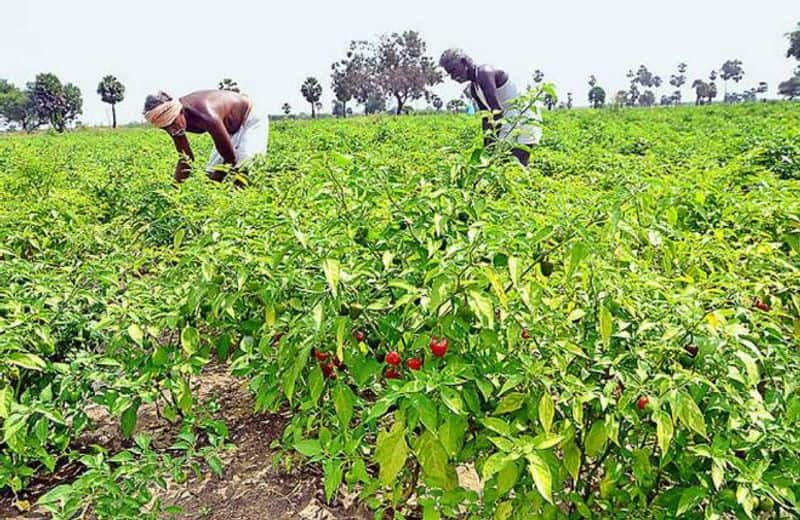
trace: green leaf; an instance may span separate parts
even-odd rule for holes
[[[704,437],[707,437],[705,424],[703,414],[691,396],[683,390],[678,395],[676,400],[677,408],[677,415],[679,420],[687,427]]]
[[[800,397],[794,395],[789,401],[786,407],[787,409],[786,416],[788,425],[793,425],[800,420]]]
[[[501,419],[493,417],[488,417],[480,421],[487,429],[506,436],[511,435],[511,426],[505,421]]]
[[[538,409],[539,419],[545,431],[550,432],[552,425],[555,411],[554,404],[552,397],[548,391],[545,391],[540,400]]]
[[[310,370],[308,377],[308,385],[310,397],[312,403],[317,403],[324,389],[324,376],[318,364]]]
[[[324,480],[323,480],[326,502],[330,503],[332,498],[339,488],[342,482],[343,472],[342,464],[339,460],[331,459],[324,460],[323,466]]]
[[[567,279],[571,276],[577,266],[588,256],[589,252],[588,246],[582,242],[576,242],[572,247],[570,251],[570,263],[567,274]]]
[[[524,404],[527,397],[525,394],[514,392],[508,394],[502,398],[495,410],[493,415],[501,415],[519,410]]]
[[[343,429],[349,428],[350,421],[353,415],[354,404],[356,399],[355,395],[349,387],[349,386],[343,383],[338,383],[333,390],[333,399],[335,411],[338,418]]]
[[[27,369],[39,371],[45,368],[46,364],[44,360],[38,356],[33,354],[20,352],[13,352],[6,355],[4,359],[5,362],[22,367]]]
[[[490,329],[494,327],[494,322],[495,314],[490,299],[483,294],[474,290],[470,290],[467,295],[468,306],[476,316],[477,316],[482,327]]]
[[[446,452],[440,441],[432,433],[425,431],[420,437],[415,450],[417,456],[417,460],[421,466],[424,479],[427,485],[449,491],[455,489],[458,484],[458,480],[455,468],[448,464]]]
[[[724,460],[713,457],[711,471],[712,480],[716,489],[718,490],[721,489],[724,479]]]
[[[205,459],[209,467],[218,477],[222,477],[223,471],[223,466],[222,462],[219,457],[215,454],[209,454]]]
[[[443,402],[450,410],[459,415],[465,414],[463,401],[460,394],[452,388],[446,387],[441,390],[441,397]]]
[[[175,252],[179,251],[182,243],[185,236],[186,231],[184,228],[180,228],[175,234],[173,240],[173,248]]]
[[[63,504],[70,499],[73,493],[73,485],[63,484],[55,487],[37,500],[37,504],[42,506],[58,504]]]
[[[191,412],[193,404],[193,399],[190,386],[188,381],[182,378],[178,383],[178,396],[177,403],[180,410],[181,410],[185,416]]]
[[[640,486],[646,486],[650,479],[653,477],[652,466],[650,459],[650,451],[649,447],[644,449],[635,449],[632,453],[633,462],[632,467],[633,473],[636,480]]]
[[[312,317],[315,327],[315,331],[320,331],[323,319],[323,310],[324,312],[322,301],[316,305],[312,311]]]
[[[510,500],[498,504],[496,508],[494,513],[493,520],[509,520],[512,516],[514,508],[514,503]]]
[[[602,339],[605,344],[609,344],[611,338],[613,325],[612,322],[612,316],[610,312],[607,307],[603,306],[600,310],[599,315],[599,322],[600,334]]]
[[[310,458],[316,457],[322,453],[322,448],[319,439],[304,439],[295,443],[293,446],[294,449],[303,455]]]
[[[438,415],[436,406],[432,400],[425,395],[420,393],[413,396],[412,400],[417,411],[421,422],[430,431],[435,433],[438,429]]]
[[[143,337],[144,337],[142,329],[136,324],[130,324],[127,330],[129,336],[137,345],[141,346],[143,343]]]
[[[756,386],[760,379],[759,369],[755,360],[748,354],[742,351],[734,353],[742,362],[744,364],[747,376],[747,381],[750,387]]]
[[[605,422],[602,420],[596,420],[593,424],[584,441],[586,455],[590,457],[596,457],[604,450],[607,440],[607,434]]]
[[[671,416],[661,411],[659,411],[654,414],[653,418],[656,424],[656,431],[658,444],[660,449],[662,459],[666,454],[673,436],[674,430]]]
[[[546,450],[551,448],[561,443],[564,436],[553,433],[546,433],[546,432],[538,435],[532,439],[531,444],[535,450]]]
[[[275,307],[272,302],[265,303],[264,314],[265,322],[266,326],[271,328],[275,326],[277,319],[276,311]]]
[[[141,403],[141,400],[137,398],[131,405],[124,410],[121,416],[121,429],[123,434],[126,438],[130,438],[135,428],[137,421],[137,413]]]
[[[520,467],[515,461],[509,461],[497,474],[497,491],[501,497],[503,496],[513,489],[517,482],[520,476]]]
[[[749,488],[742,484],[739,484],[737,488],[736,494],[737,502],[741,505],[748,517],[752,517],[753,510],[756,504],[756,499],[751,493]]]
[[[14,451],[18,452],[25,447],[16,441],[17,434],[26,426],[27,422],[28,416],[20,413],[12,413],[3,423],[3,438],[2,442],[8,444]]]
[[[379,480],[383,486],[389,486],[393,484],[397,476],[405,464],[408,453],[408,447],[405,438],[405,424],[401,421],[396,421],[390,431],[380,431],[377,439],[374,460],[379,464]]]
[[[309,355],[313,346],[309,344],[299,350],[294,363],[284,376],[284,392],[290,403],[292,403],[296,381],[304,368],[307,364]]]
[[[501,282],[498,275],[491,266],[484,267],[484,273],[489,281],[503,308],[508,308],[508,297],[502,283]]]
[[[7,386],[0,388],[0,419],[6,419],[9,415],[11,408],[13,400],[13,390]]]
[[[549,466],[535,451],[527,455],[528,467],[537,489],[544,499],[553,504],[552,489],[552,477]]]
[[[327,282],[332,293],[335,299],[338,295],[338,286],[340,279],[340,265],[338,261],[333,259],[326,259],[323,263],[323,269]]]
[[[344,340],[346,332],[348,321],[346,317],[338,317],[337,322],[336,342],[337,342],[336,356],[340,361],[344,362]]]
[[[680,498],[677,511],[677,516],[681,516],[685,513],[695,508],[700,501],[706,496],[706,492],[704,488],[695,486],[684,490]]]
[[[519,261],[517,257],[511,256],[508,260],[509,275],[515,287],[519,285],[520,275],[521,272],[519,266]]]
[[[484,481],[488,481],[493,476],[504,468],[507,464],[509,462],[513,460],[512,456],[506,453],[495,453],[490,455],[484,463],[481,474]]]
[[[563,447],[564,459],[564,465],[575,483],[577,481],[579,476],[581,461],[581,454],[580,450],[573,439]]]
[[[198,351],[200,340],[199,332],[194,327],[188,326],[181,331],[181,340],[182,348],[189,357]]]
[[[439,438],[449,457],[456,458],[461,450],[468,425],[466,418],[458,415],[447,415],[439,429]]]

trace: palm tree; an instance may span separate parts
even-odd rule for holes
[[[675,102],[675,106],[676,105],[680,104],[681,96],[681,87],[686,83],[686,77],[685,73],[687,69],[687,64],[682,62],[678,66],[678,74],[671,75],[669,83],[676,89],[671,97]]]
[[[318,80],[312,77],[308,77],[302,85],[301,88],[301,93],[307,102],[311,103],[312,113],[312,118],[316,118],[316,108],[322,93],[322,87],[319,83]]]
[[[115,106],[118,103],[124,101],[125,87],[114,75],[108,75],[103,77],[97,88],[97,94],[100,95],[102,102],[111,104],[112,110],[112,127],[116,128],[117,124]]]

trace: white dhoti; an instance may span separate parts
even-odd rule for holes
[[[230,136],[234,150],[237,167],[244,166],[252,162],[255,156],[266,153],[268,144],[269,130],[269,118],[267,114],[260,115],[257,106],[253,105],[245,121],[237,132]],[[207,165],[206,170],[211,171],[217,167],[224,164],[224,159],[214,147]]]
[[[515,84],[509,79],[505,84],[497,88],[497,97],[503,110],[503,123],[498,132],[498,139],[509,141],[528,146],[536,145],[540,142],[542,134],[541,121],[541,116],[537,107],[529,107],[523,112],[520,107],[516,105],[515,100],[519,95]],[[483,91],[477,83],[473,83],[474,90],[477,94],[479,102],[486,107],[490,106]]]

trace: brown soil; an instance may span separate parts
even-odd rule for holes
[[[311,467],[297,468],[289,472],[272,463],[279,451],[269,447],[274,440],[279,439],[287,420],[287,414],[254,414],[253,399],[243,383],[229,374],[224,366],[214,365],[208,367],[193,383],[199,402],[217,401],[220,405],[220,417],[228,425],[231,441],[237,449],[221,454],[224,475],[221,479],[209,472],[180,485],[169,481],[167,491],[161,492],[162,503],[179,506],[185,511],[179,518],[195,518],[227,520],[266,519],[284,520],[293,519],[315,520],[372,518],[372,514],[352,496],[346,494],[331,505],[325,504],[320,472]],[[88,411],[96,426],[93,431],[79,439],[78,446],[100,445],[115,453],[131,443],[120,435],[117,420],[110,417],[99,407]],[[157,417],[154,405],[140,408],[136,431],[152,434],[154,449],[165,449],[171,445],[178,428]],[[34,504],[37,498],[55,486],[70,482],[80,474],[81,468],[78,464],[65,464],[52,474],[35,479],[19,499]],[[21,512],[14,504],[14,496],[4,495],[0,497],[0,519],[39,519],[49,517],[34,506],[31,511]]]

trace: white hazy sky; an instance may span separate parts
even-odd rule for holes
[[[520,86],[526,85],[534,69],[541,68],[562,94],[572,90],[577,104],[585,104],[588,75],[593,73],[610,93],[626,86],[625,72],[643,63],[666,80],[681,60],[689,64],[689,78],[704,77],[726,59],[737,58],[743,60],[746,76],[737,91],[767,80],[773,97],[778,82],[788,78],[795,64],[784,57],[788,44],[784,35],[800,21],[799,0],[674,0],[540,1],[410,0],[390,2],[379,0],[297,1],[282,2],[183,0],[100,1],[96,0],[7,0],[0,10],[4,19],[0,39],[0,76],[22,86],[40,72],[54,72],[65,82],[74,82],[84,92],[84,121],[91,124],[109,124],[110,110],[95,93],[98,80],[105,74],[115,74],[126,86],[126,100],[117,108],[120,122],[139,121],[145,94],[161,89],[177,95],[205,88],[215,88],[221,77],[232,77],[271,113],[278,113],[285,100],[296,110],[309,110],[298,89],[308,75],[316,76],[324,86],[324,111],[330,111],[330,63],[342,57],[351,39],[371,39],[381,33],[416,28],[428,43],[428,52],[437,58],[448,46],[462,47],[478,61],[506,69]],[[434,88],[446,100],[457,96],[461,89],[450,80]]]

